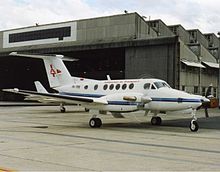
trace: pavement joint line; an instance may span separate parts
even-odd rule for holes
[[[0,152],[0,156],[2,156],[10,158],[20,159],[30,161],[37,162],[41,163],[54,165],[66,167],[77,168],[84,170],[91,171],[94,169],[89,169],[80,167],[67,165],[59,163],[50,162],[41,160],[26,158],[16,156],[1,154]],[[5,172],[15,172],[13,171],[2,171]]]
[[[93,140],[107,142],[123,144],[135,145],[142,146],[155,147],[162,148],[173,149],[189,151],[201,152],[217,154],[220,154],[220,151],[210,150],[208,150],[196,148],[182,147],[178,146],[166,145],[158,144],[142,143],[138,143],[130,141],[126,141],[114,139],[96,138],[95,137],[87,136],[72,135],[68,134],[56,133],[39,131],[22,131],[25,132],[40,134],[50,135],[61,136],[73,138],[85,139],[89,140]],[[36,141],[26,140],[22,139],[14,138],[8,136],[6,137],[5,135],[5,138],[13,139],[15,140],[27,142],[35,142],[35,143],[51,145],[56,146],[60,146],[60,144],[56,144],[47,142]],[[22,132],[21,130],[20,132]]]

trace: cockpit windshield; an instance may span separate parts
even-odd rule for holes
[[[154,84],[157,88],[158,89],[163,87],[170,88],[172,88],[165,82],[154,82]]]

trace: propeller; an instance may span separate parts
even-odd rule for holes
[[[210,102],[206,101],[203,101],[201,106],[200,106],[196,109],[198,110],[202,108],[204,108],[205,113],[205,117],[208,118],[209,117],[208,110],[209,106],[210,108]],[[212,84],[210,84],[205,94],[205,98],[209,99],[214,96],[211,94]]]

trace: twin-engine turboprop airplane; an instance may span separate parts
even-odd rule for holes
[[[144,110],[147,114],[150,110],[154,114],[151,120],[152,125],[160,125],[162,121],[158,114],[161,112],[175,112],[188,111],[193,116],[189,126],[191,131],[197,131],[199,127],[195,113],[197,108],[201,106],[203,102],[209,102],[207,98],[201,96],[189,94],[185,92],[173,89],[164,81],[159,79],[140,79],[118,80],[112,80],[110,79],[101,81],[76,77],[72,77],[68,71],[62,60],[66,58],[61,55],[44,55],[22,54],[18,54],[17,52],[13,52],[9,55],[43,59],[50,87],[58,91],[58,93],[49,93],[45,90],[41,90],[41,92],[13,89],[5,89],[2,91],[8,91],[31,96],[39,96],[45,99],[56,101],[62,103],[79,104],[87,109],[89,109],[96,112],[90,120],[89,124],[91,128],[101,127],[102,123],[101,119],[96,116],[100,114],[107,114],[108,111],[115,117],[123,117],[122,114],[140,110]]]

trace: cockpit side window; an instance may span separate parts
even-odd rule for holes
[[[165,82],[154,82],[154,86],[155,85],[157,89],[164,87],[170,88],[170,86]]]
[[[156,88],[153,83],[151,86],[151,89],[156,89]]]

